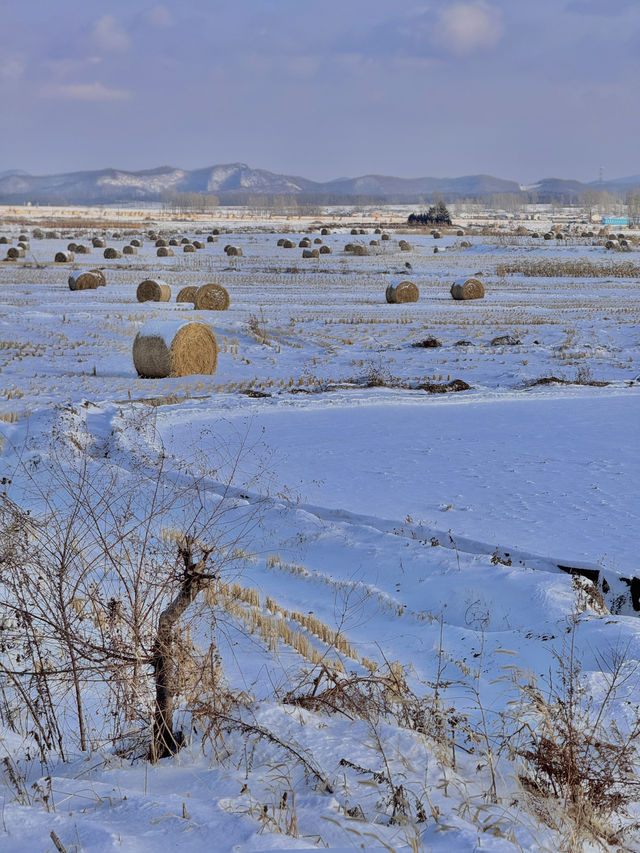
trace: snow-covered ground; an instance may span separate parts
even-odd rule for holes
[[[116,476],[119,489],[138,488],[141,508],[153,480],[152,458],[161,450],[166,480],[230,502],[231,519],[253,511],[256,517],[222,579],[255,592],[234,609],[221,599],[200,607],[192,630],[206,633],[204,609],[215,607],[215,636],[229,688],[242,692],[242,718],[254,727],[207,740],[188,714],[179,714],[188,742],[177,755],[150,767],[138,753],[113,750],[113,707],[89,697],[91,749],[82,754],[70,734],[67,762],[51,755],[47,769],[38,763],[30,732],[13,731],[7,718],[0,729],[0,760],[5,754],[0,850],[52,850],[52,828],[67,849],[152,851],[160,842],[185,850],[363,849],[472,850],[559,849],[560,837],[528,804],[504,731],[514,732],[526,717],[524,683],[557,681],[570,636],[594,708],[606,693],[607,663],[623,650],[625,681],[606,707],[606,718],[631,727],[639,699],[640,634],[633,579],[639,576],[640,275],[617,277],[615,264],[640,264],[640,252],[613,253],[585,237],[552,242],[529,237],[393,235],[362,257],[343,253],[344,243],[378,238],[337,232],[321,238],[333,251],[314,260],[275,245],[281,235],[246,229],[206,244],[206,249],[161,260],[148,238],[137,255],[106,262],[97,248],[73,267],[103,267],[108,286],[74,293],[67,288],[69,266],[50,262],[71,238],[33,240],[24,262],[0,264],[0,473],[8,498],[41,511],[34,485],[62,504],[52,473],[86,463],[93,484]],[[387,695],[387,713],[357,714],[284,703],[285,695],[309,693],[322,665],[337,678],[401,672],[407,688],[432,712],[438,705],[469,719],[452,740],[436,739],[428,726],[402,724],[401,702]],[[137,378],[130,353],[135,334],[146,320],[192,318],[212,324],[220,348],[216,375],[147,380]],[[506,275],[499,267],[536,260],[589,262],[607,272],[599,277]],[[232,300],[227,312],[198,312],[174,299],[180,287],[212,281],[225,285]],[[455,303],[448,292],[455,278],[482,272],[486,299]],[[172,285],[172,302],[139,304],[135,287],[152,276]],[[385,285],[402,276],[421,289],[417,304],[387,305]],[[315,658],[301,642],[267,635],[284,621],[309,642]],[[3,654],[15,665],[16,626],[4,629]],[[400,785],[408,802],[406,819],[390,819]],[[469,384],[468,391],[432,393],[454,379]],[[226,243],[242,247],[243,257],[229,259],[222,250]],[[278,741],[294,744],[309,762],[296,760]],[[597,582],[575,577],[560,568],[581,570]],[[273,620],[261,635],[258,616]],[[399,251],[402,236],[414,247]],[[416,346],[433,336],[437,346]],[[107,240],[120,249],[129,240]]]

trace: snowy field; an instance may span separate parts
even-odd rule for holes
[[[640,849],[639,809],[624,793],[637,787],[628,740],[636,739],[640,696],[640,498],[640,250],[606,250],[599,239],[575,236],[557,242],[525,237],[390,232],[391,239],[370,247],[377,234],[309,233],[333,250],[315,260],[275,245],[280,237],[303,238],[246,223],[194,253],[160,259],[144,228],[138,253],[108,262],[99,248],[69,264],[52,263],[55,252],[102,232],[61,231],[58,239],[32,239],[24,259],[0,264],[0,471],[7,507],[31,509],[31,518],[53,518],[63,533],[72,509],[100,530],[106,507],[149,520],[149,563],[160,567],[189,521],[200,537],[218,536],[219,587],[200,596],[181,624],[192,661],[215,649],[215,686],[228,726],[212,720],[185,681],[175,712],[186,743],[175,756],[150,765],[144,759],[153,707],[153,674],[147,659],[132,682],[128,663],[100,682],[94,637],[81,674],[86,750],[80,750],[77,703],[51,640],[44,663],[28,675],[34,640],[22,610],[12,609],[10,585],[3,586],[0,613],[0,791],[3,797],[0,850],[53,850],[52,829],[67,851],[153,851],[160,842],[183,850],[400,849],[441,851],[603,849],[587,840],[599,835],[606,849]],[[133,339],[146,319],[197,319],[211,325],[220,348],[215,376],[138,379],[131,356]],[[123,591],[117,536],[101,553],[70,536],[84,574],[67,596],[80,633],[113,638],[100,606],[116,608]],[[572,811],[569,781],[557,767],[546,775],[533,744],[566,753],[566,707],[573,725],[587,733],[577,749],[596,779]],[[44,672],[49,672],[61,741],[44,751],[41,731],[24,707],[25,696],[41,696]],[[174,298],[183,286],[215,281],[226,286],[232,302],[228,311],[198,311]],[[484,283],[485,299],[458,303],[448,293],[455,278],[478,274]],[[136,287],[145,278],[160,278],[172,287],[171,303],[137,303]],[[108,284],[96,290],[69,291],[71,269],[102,267]],[[384,288],[402,277],[418,284],[418,303],[387,305]],[[48,544],[31,566],[62,566],[59,543],[35,527],[29,540]],[[148,495],[165,487],[180,496],[154,517]],[[16,539],[4,512],[2,553],[8,566]],[[607,765],[596,740],[625,745]],[[148,610],[151,627],[169,590],[170,582]],[[168,233],[207,241],[178,222]],[[197,527],[214,507],[221,528]],[[343,252],[348,241],[368,246],[364,257]],[[30,228],[1,229],[13,242]],[[243,257],[226,257],[225,244],[242,247]],[[134,235],[112,239],[106,243],[121,250]],[[454,379],[468,384],[467,391],[445,390]]]

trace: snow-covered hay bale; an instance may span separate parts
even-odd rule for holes
[[[177,303],[183,303],[187,302],[195,305],[195,300],[196,294],[199,288],[196,286],[186,286],[181,289],[177,295],[176,300]]]
[[[169,285],[160,280],[147,279],[140,283],[137,288],[136,297],[139,302],[151,301],[160,302],[166,302],[170,301],[171,295],[171,289]]]
[[[390,239],[390,235],[387,233],[382,233],[381,236],[381,240],[384,241],[389,241]]]
[[[222,285],[215,283],[208,283],[197,289],[194,305],[197,310],[227,310],[230,304],[230,300],[228,292]]]
[[[100,271],[90,270],[76,270],[69,275],[68,280],[68,286],[71,291],[96,289],[106,283]]]
[[[76,249],[76,254],[90,254],[91,252],[90,248],[86,245],[82,244],[77,244]]]
[[[117,259],[121,258],[121,253],[116,249],[112,247],[104,249],[103,256],[106,259]]]
[[[326,245],[322,245],[319,249],[319,254],[330,254],[332,253],[332,249],[328,246]]]
[[[66,263],[73,262],[74,256],[72,252],[66,251],[60,251],[55,254],[54,258],[54,262],[59,263]]]
[[[17,247],[10,247],[7,251],[7,257],[13,260],[24,257],[25,255],[25,250],[19,246]]]
[[[137,247],[130,245],[128,245],[123,248],[123,254],[132,255],[137,254]]]
[[[193,245],[196,249],[200,250],[205,248],[205,244],[201,241],[197,240],[193,240]]]
[[[234,246],[230,245],[225,250],[227,256],[243,256],[243,250],[239,247]]]
[[[192,244],[184,244],[183,247],[183,253],[195,253],[196,249],[194,245]]]
[[[386,301],[391,304],[402,303],[417,302],[419,298],[419,291],[417,286],[413,282],[406,280],[390,283],[386,289]]]
[[[484,298],[485,293],[483,283],[477,278],[472,277],[470,278],[462,278],[458,279],[452,284],[450,292],[452,297],[457,300],[464,300]]]
[[[168,244],[166,240],[162,238],[158,238],[155,242],[155,246],[158,248],[162,247],[166,247]]]
[[[285,239],[282,244],[282,247],[286,249],[291,249],[295,248],[295,244],[293,240]]]
[[[130,245],[137,248],[141,248],[143,244],[142,240],[138,238],[135,238],[130,241]]]
[[[158,248],[156,253],[158,257],[173,257],[174,253],[172,249],[167,247]]]
[[[301,239],[298,245],[299,248],[310,248],[311,246],[311,240],[308,238],[305,238]]]
[[[106,286],[106,278],[102,270],[95,268],[88,271],[98,277],[99,281],[99,286]]]
[[[177,377],[196,374],[212,375],[216,371],[217,361],[217,346],[215,337],[209,326],[204,323],[173,319],[167,320],[153,320],[144,324],[134,339],[132,354],[135,368],[141,378],[154,378]]]
[[[94,248],[105,248],[106,246],[106,240],[102,238],[98,237],[94,237],[92,240],[92,244]]]
[[[302,255],[303,258],[319,258],[319,249],[304,249]]]
[[[77,244],[74,242],[70,242],[67,246],[67,250],[71,252],[75,253],[77,249]]]

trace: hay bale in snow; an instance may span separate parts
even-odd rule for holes
[[[317,237],[316,237],[313,242],[313,243],[317,245],[321,245],[323,242],[321,238]]]
[[[172,249],[167,247],[158,248],[156,253],[158,257],[173,257],[174,253]]]
[[[278,238],[277,245],[278,247],[282,247],[285,241],[285,239],[284,238],[280,238],[279,240]]]
[[[230,245],[225,249],[227,256],[232,257],[238,257],[243,255],[243,251],[242,248]]]
[[[94,237],[92,240],[92,246],[95,248],[104,248],[106,247],[106,243],[105,239],[98,237]]]
[[[311,246],[311,240],[308,238],[302,238],[298,244],[298,247],[303,248],[310,248]]]
[[[183,245],[183,253],[195,253],[196,249],[194,245],[189,243]]]
[[[205,248],[205,244],[201,241],[197,240],[193,240],[193,245],[196,249],[200,250]]]
[[[550,240],[554,239],[554,235],[552,232],[548,232],[543,235],[545,241],[546,240]]]
[[[1,236],[3,237],[0,237],[0,244],[5,245],[9,244],[11,241],[10,239],[5,236]]]
[[[402,240],[400,241],[399,242],[399,248],[403,251],[412,251],[412,246],[408,241]]]
[[[331,234],[329,233],[331,233],[329,229],[325,227],[323,227],[320,232],[322,236],[326,236]]]
[[[130,245],[136,247],[136,248],[140,248],[144,245],[142,240],[138,238],[135,238],[130,241]]]
[[[24,257],[25,253],[24,249],[18,246],[19,247],[10,247],[7,251],[7,257],[13,260]]]
[[[91,249],[87,245],[81,244],[77,244],[76,249],[76,254],[89,254],[91,253]]]
[[[303,258],[319,258],[319,249],[304,249],[302,255]]]
[[[285,239],[282,244],[282,247],[286,249],[291,249],[295,248],[295,244],[293,240]]]
[[[198,286],[186,286],[181,289],[177,295],[176,300],[177,303],[189,302],[195,305],[195,297],[198,290]]]
[[[72,252],[66,251],[60,251],[55,254],[54,258],[54,262],[59,263],[68,263],[74,261],[74,256]]]
[[[122,256],[120,252],[116,249],[112,247],[104,249],[103,256],[106,259],[118,259]]]
[[[192,242],[189,238],[185,237],[183,237],[180,239],[180,243],[183,245],[189,244]]]
[[[106,283],[100,271],[90,270],[76,270],[69,275],[68,280],[68,288],[73,291],[82,290],[91,290],[96,289]]]
[[[402,303],[417,302],[419,298],[419,291],[417,286],[413,282],[406,280],[390,283],[386,289],[386,301],[391,304]]]
[[[131,245],[128,245],[123,248],[123,254],[130,255],[132,255],[137,254],[137,250],[138,251],[136,247]]]
[[[70,242],[67,246],[67,250],[71,252],[75,253],[77,249],[77,244],[74,242]]]
[[[99,278],[100,282],[99,286],[106,286],[106,278],[102,270],[97,268],[94,268],[88,271],[95,275]]]
[[[382,233],[381,236],[381,240],[384,241],[389,241],[390,239],[390,235],[387,233]]]
[[[353,245],[352,254],[359,256],[363,256],[368,254],[368,250],[366,246],[358,244]]]
[[[215,283],[208,283],[197,289],[194,305],[197,310],[227,310],[230,304],[230,300],[228,292],[222,285]]]
[[[469,278],[458,278],[452,285],[450,291],[452,297],[456,300],[464,300],[484,298],[485,293],[483,283],[477,278],[471,277]]]
[[[151,301],[160,302],[166,302],[170,301],[171,295],[171,287],[162,280],[157,280],[147,279],[140,283],[137,288],[136,297],[139,302]]]
[[[218,238],[213,236],[214,235],[208,235],[207,238],[207,242],[209,243],[213,243],[218,242]]]
[[[329,246],[323,245],[319,248],[319,254],[332,254],[332,250]]]
[[[215,372],[217,364],[217,346],[215,337],[209,326],[203,323],[174,319],[170,320],[152,320],[143,325],[134,340],[132,353],[135,369],[141,378],[156,378],[175,377],[198,374],[211,375]]]
[[[155,246],[158,248],[162,247],[166,247],[168,244],[166,240],[162,238],[158,238],[155,242]]]

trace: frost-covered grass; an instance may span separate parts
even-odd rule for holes
[[[72,605],[78,641],[86,642],[81,681],[88,749],[80,752],[76,709],[62,651],[45,631],[30,637],[3,588],[1,729],[2,850],[46,849],[52,828],[68,850],[152,850],[159,842],[186,849],[253,850],[307,848],[450,850],[586,849],[596,835],[614,850],[621,825],[631,826],[628,844],[638,844],[636,807],[624,808],[637,758],[625,738],[636,734],[640,649],[635,588],[638,546],[640,295],[633,279],[590,274],[612,257],[592,242],[489,237],[441,238],[411,234],[412,252],[400,252],[396,235],[360,258],[341,251],[352,238],[347,232],[322,237],[334,254],[302,260],[302,250],[277,248],[278,235],[247,230],[225,235],[194,254],[158,260],[151,240],[125,263],[105,261],[97,248],[74,267],[103,267],[108,286],[94,291],[69,292],[67,266],[49,262],[71,239],[31,241],[33,259],[0,265],[0,472],[6,497],[41,518],[48,510],[65,531],[79,470],[83,509],[112,495],[109,510],[149,517],[148,494],[154,483],[179,490],[180,502],[148,525],[149,609],[142,637],[127,634],[127,649],[140,642],[141,670],[99,668],[96,647],[115,638],[119,598],[133,582],[113,556],[118,551],[74,534],[69,565],[78,573]],[[230,544],[217,542],[223,573],[184,618],[179,644],[185,676],[176,721],[187,741],[177,755],[150,766],[145,759],[154,689],[148,655],[158,613],[177,578],[163,574],[196,501],[223,503]],[[221,348],[215,376],[139,380],[130,357],[133,338],[146,321],[191,318],[211,323]],[[173,288],[218,280],[232,296],[227,312],[196,312],[186,305],[135,302],[136,285],[153,272]],[[16,691],[18,682],[39,694],[48,672],[63,743],[45,751]],[[459,304],[448,296],[453,279],[481,272],[487,298]],[[421,289],[418,304],[386,305],[384,287],[402,274]],[[54,536],[28,569],[53,571],[61,544]],[[471,390],[440,395],[419,389],[458,379]],[[47,649],[46,666],[27,674],[35,641]],[[224,244],[241,246],[243,258],[226,258]],[[413,346],[432,336],[441,346]],[[506,334],[518,343],[491,344]]]

